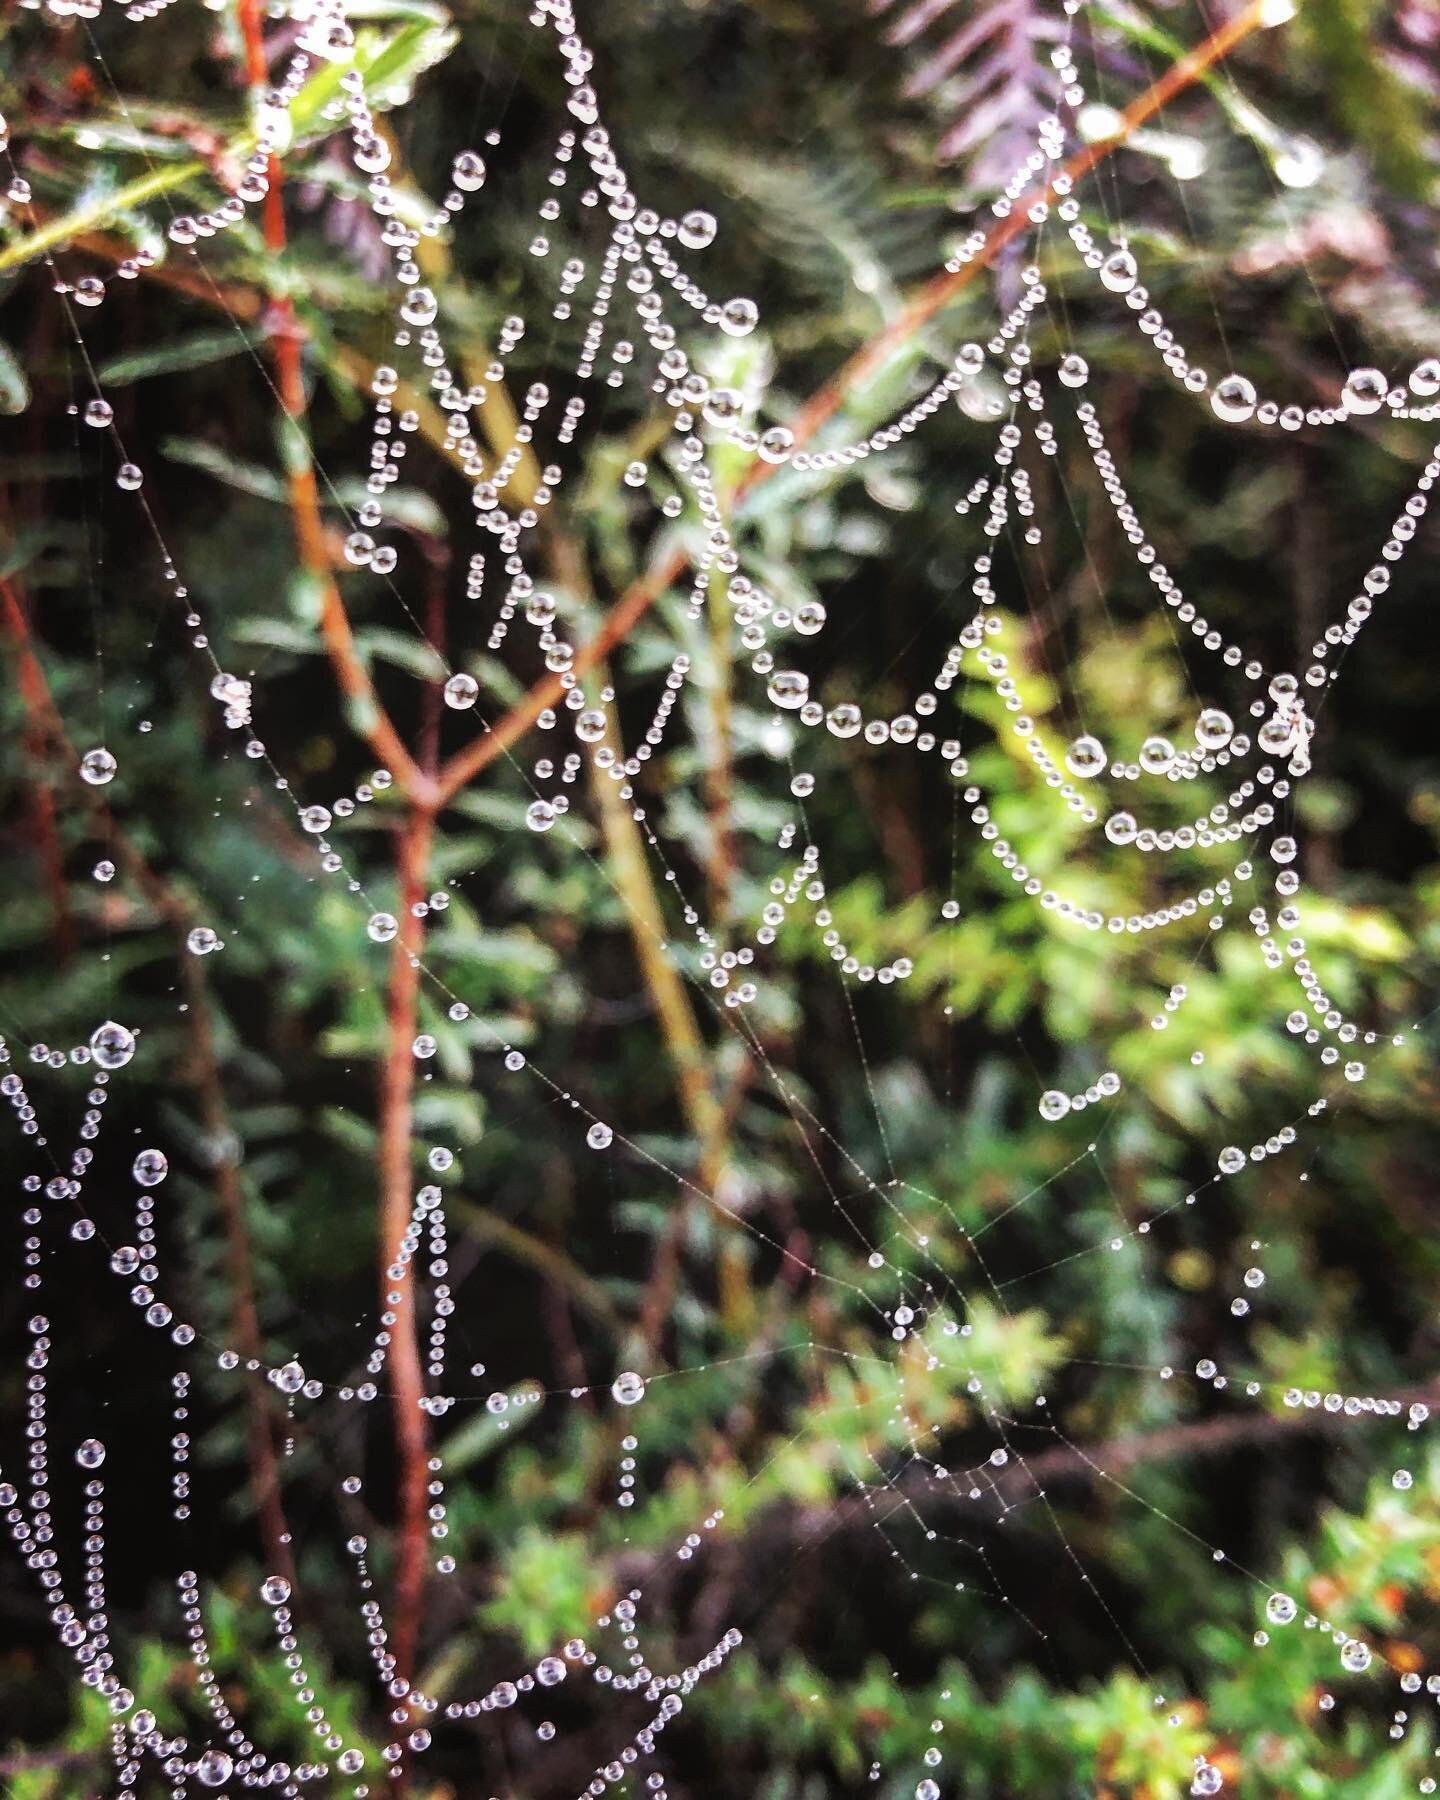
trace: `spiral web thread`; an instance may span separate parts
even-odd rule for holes
[[[836,1240],[865,1254],[870,1284],[760,1225],[712,1168],[676,1166],[623,1119],[599,1118],[482,1016],[443,971],[445,887],[418,904],[415,964],[423,987],[481,1047],[479,1082],[515,1109],[558,1120],[575,1156],[624,1159],[765,1247],[793,1286],[826,1295],[874,1337],[869,1353],[814,1337],[696,1366],[619,1369],[601,1400],[616,1411],[616,1508],[644,1493],[644,1421],[687,1376],[729,1360],[848,1372],[885,1448],[847,1471],[851,1496],[906,1579],[981,1595],[1041,1645],[1048,1626],[1009,1598],[977,1521],[1023,1513],[1053,1540],[1141,1675],[1145,1664],[1046,1495],[1047,1470],[1066,1455],[1179,1534],[1194,1535],[1058,1426],[1041,1396],[1022,1414],[968,1350],[978,1303],[1005,1316],[1050,1269],[1133,1248],[1175,1212],[1213,1203],[1225,1182],[1263,1162],[1303,1182],[1337,1106],[1408,1034],[1367,1031],[1335,1009],[1303,940],[1294,806],[1331,689],[1409,551],[1440,465],[1431,459],[1376,540],[1375,562],[1298,675],[1268,667],[1199,612],[1149,533],[1103,427],[1103,378],[1073,349],[1044,369],[1031,360],[1033,327],[1067,323],[1073,304],[1105,305],[1219,423],[1250,431],[1343,430],[1374,414],[1427,423],[1440,417],[1440,361],[1423,360],[1397,388],[1371,368],[1346,371],[1330,406],[1262,394],[1240,371],[1215,379],[1194,362],[1146,291],[1137,249],[1115,213],[1105,242],[1085,224],[1068,164],[1087,97],[1066,11],[1052,57],[1059,105],[948,271],[986,259],[997,223],[1021,246],[1017,296],[996,302],[991,337],[957,346],[939,375],[886,424],[851,441],[755,422],[755,401],[712,373],[760,321],[752,301],[709,294],[697,276],[717,226],[703,210],[672,219],[633,187],[591,84],[592,62],[566,0],[537,0],[531,27],[569,86],[531,249],[550,311],[507,319],[483,382],[463,389],[417,252],[426,240],[482,229],[491,141],[455,154],[451,192],[428,220],[402,220],[387,174],[391,152],[342,0],[289,9],[296,32],[279,82],[263,96],[242,175],[206,214],[170,216],[167,264],[229,311],[217,251],[276,198],[297,104],[320,82],[389,255],[395,362],[373,373],[370,459],[363,486],[315,466],[326,501],[346,518],[345,561],[379,579],[396,619],[434,666],[446,709],[527,794],[524,827],[591,862],[627,908],[632,902],[573,825],[583,775],[636,826],[667,911],[632,923],[685,979],[715,1034],[744,1044],[832,1208]],[[777,937],[787,927],[817,934],[843,988],[905,988],[912,959],[866,963],[845,941],[828,907],[827,846],[811,828],[806,745],[818,732],[929,758],[954,786],[953,857],[988,857],[1055,930],[1115,940],[1182,937],[1200,966],[1245,914],[1269,973],[1276,1019],[1314,1053],[1315,1093],[1254,1144],[1217,1146],[1210,1177],[1133,1224],[1106,1202],[1122,1082],[1106,1069],[1078,1092],[1044,1084],[1037,1108],[1055,1128],[1094,1108],[1094,1138],[1077,1150],[1061,1132],[1053,1175],[967,1230],[946,1198],[907,1179],[872,1084],[878,1168],[836,1138],[754,1025]],[[546,1690],[583,1684],[592,1714],[615,1714],[613,1745],[585,1792],[640,1782],[662,1800],[664,1732],[700,1684],[721,1684],[746,1619],[731,1621],[683,1668],[650,1665],[641,1578],[581,1637],[472,1694],[433,1696],[394,1650],[366,1536],[349,1536],[357,1621],[388,1730],[362,1740],[317,1703],[290,1573],[271,1572],[258,1589],[315,1745],[310,1761],[289,1765],[232,1709],[210,1651],[205,1574],[175,1563],[173,1628],[192,1656],[204,1722],[186,1725],[137,1686],[111,1633],[105,1574],[106,1443],[51,1444],[46,1372],[56,1337],[101,1326],[65,1315],[65,1258],[103,1258],[116,1280],[116,1332],[147,1326],[173,1345],[170,1504],[181,1542],[190,1510],[188,1400],[198,1358],[237,1383],[265,1379],[287,1398],[298,1434],[310,1409],[384,1407],[405,1305],[428,1319],[421,1410],[430,1421],[483,1409],[501,1432],[526,1408],[591,1400],[587,1386],[542,1390],[514,1366],[460,1373],[449,1362],[452,1149],[417,1131],[412,1146],[430,1165],[390,1254],[387,1301],[365,1334],[363,1380],[345,1380],[353,1343],[326,1370],[264,1361],[192,1324],[163,1260],[155,1206],[170,1166],[159,1133],[133,1158],[134,1231],[94,1219],[86,1180],[113,1087],[146,1045],[124,1022],[123,985],[110,1018],[71,1050],[14,1021],[4,1077],[22,1169],[28,1435],[0,1494],[15,1552],[32,1569],[59,1644],[113,1711],[114,1792],[129,1796],[160,1770],[177,1796],[211,1788],[379,1793],[421,1769],[437,1732],[519,1707],[540,1714]],[[759,478],[822,481],[883,457],[957,404],[970,423],[974,465],[955,478],[955,534],[971,547],[950,650],[898,715],[812,698],[805,649],[829,623],[818,600],[788,604],[750,574],[735,496]],[[1050,739],[1002,603],[1044,585],[1043,549],[1077,524],[1076,501],[1047,518],[1035,474],[1078,441],[1175,642],[1244,703],[1227,710],[1192,687],[1193,743],[1136,728],[1133,742],[1105,744],[1084,725],[1084,694],[1068,687],[1069,743]],[[337,800],[272,760],[255,719],[260,697],[218,660],[202,609],[150,506],[151,475],[130,459],[86,342],[87,313],[159,259],[148,249],[101,277],[69,245],[47,245],[38,212],[32,226],[75,360],[77,428],[96,433],[151,542],[169,606],[183,618],[197,673],[252,768],[258,798],[382,957],[408,926],[365,890],[349,822],[393,787],[432,806],[431,778],[411,750]],[[643,741],[626,753],[608,678],[566,635],[575,596],[558,595],[546,533],[607,389],[649,390],[667,448],[623,473],[684,546],[675,607],[657,614],[671,649]],[[773,796],[787,814],[769,844],[746,844],[771,881],[763,911],[733,929],[711,921],[645,796],[646,763],[681,730],[695,638],[720,594],[749,702],[772,714]],[[388,500],[422,422],[413,397],[427,391],[444,422],[439,444],[474,508],[466,603],[487,653],[525,671],[538,651],[556,684],[539,758],[522,739],[488,753],[481,684],[416,612]],[[954,698],[985,689],[1057,821],[1055,866],[1032,871],[1005,838],[960,734]],[[1235,1407],[1274,1404],[1426,1427],[1428,1402],[1411,1394],[1283,1392],[1207,1358],[1149,1376],[1208,1387]],[[1086,1192],[1111,1214],[1104,1232],[1030,1268],[1006,1257],[1006,1226],[1041,1196]],[[564,384],[524,389],[508,443],[491,443],[484,410],[521,343],[578,329],[580,351]],[[1174,896],[1158,911],[1106,913],[1077,847],[1096,839],[1103,855],[1170,860]],[[949,1467],[926,1373],[958,1371],[993,1444],[975,1466]],[[1391,1670],[1363,1637],[1313,1615],[1343,1673],[1417,1693],[1424,1674]],[[124,795],[125,761],[104,742],[72,743],[79,806]],[[1231,1580],[1252,1585],[1269,1629],[1294,1628],[1302,1608],[1277,1579],[1206,1545]],[[447,1469],[432,1445],[426,1462],[430,1581],[449,1580]],[[52,1551],[52,1509],[73,1504],[73,1465],[83,1485],[84,1573]],[[937,1800],[964,1757],[938,1738],[919,1768],[898,1771],[920,1800]],[[1198,795],[1186,825],[1149,824],[1146,799],[1160,783]],[[726,1521],[703,1508],[672,1548],[679,1562],[705,1559]],[[77,1071],[91,1086],[74,1147],[48,1127]],[[598,248],[555,269],[546,231],[562,216]],[[97,624],[98,718],[114,720],[126,674],[108,669]],[[184,956],[223,952],[225,924],[186,919]],[[1245,1318],[1265,1284],[1257,1264],[1230,1309]],[[1151,1011],[1163,1029],[1190,998],[1180,983]],[[1200,1754],[1192,1791],[1220,1792],[1222,1771]],[[1040,271],[1042,255],[1064,270],[1066,312]],[[32,198],[13,158],[9,199],[23,214]],[[250,359],[284,413],[294,411],[255,351]],[[849,1005],[856,1057],[870,1080],[858,1013]],[[422,1071],[438,1047],[424,1032],[411,1047]],[[123,879],[145,880],[144,865],[115,852]],[[344,1475],[340,1506],[364,1495],[360,1476]],[[165,7],[138,3],[126,17],[143,26]]]

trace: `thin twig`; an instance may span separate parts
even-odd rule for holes
[[[269,342],[279,399],[294,440],[288,459],[288,485],[295,536],[302,564],[321,591],[321,634],[356,725],[394,777],[407,806],[395,840],[399,929],[393,941],[386,996],[387,1037],[379,1087],[379,1282],[381,1311],[391,1317],[387,1360],[397,1461],[396,1561],[391,1644],[398,1677],[413,1678],[424,1580],[428,1454],[414,1282],[389,1276],[411,1216],[414,1059],[412,1046],[417,1031],[423,915],[418,914],[435,827],[435,780],[410,753],[380,701],[359,651],[332,566],[306,424],[308,411],[303,369],[303,340],[290,297],[276,301],[277,329]],[[240,0],[239,13],[249,82],[260,87],[267,77],[259,0]],[[278,259],[287,246],[281,163],[270,157],[264,223],[267,250]]]

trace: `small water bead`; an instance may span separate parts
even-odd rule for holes
[[[277,1607],[285,1605],[291,1597],[291,1589],[289,1581],[280,1575],[270,1575],[263,1580],[259,1589],[262,1600],[271,1607]]]
[[[90,1438],[83,1441],[78,1447],[75,1453],[75,1460],[80,1467],[88,1471],[98,1470],[103,1464],[106,1458],[106,1447],[99,1439]]]
[[[1365,366],[1351,371],[1342,389],[1341,400],[1347,412],[1358,415],[1367,415],[1375,412],[1383,405],[1390,385],[1382,371]]]
[[[1110,816],[1107,820],[1104,828],[1107,839],[1113,844],[1124,845],[1133,842],[1138,834],[1138,822],[1131,813],[1122,810]]]
[[[686,249],[701,250],[709,246],[716,236],[717,226],[715,218],[709,212],[698,209],[686,213],[677,224],[676,237]]]
[[[281,1392],[292,1395],[301,1392],[305,1384],[305,1374],[302,1364],[292,1360],[286,1363],[274,1371],[273,1379],[275,1385]]]
[[[939,1800],[940,1790],[938,1785],[933,1778],[926,1776],[919,1781],[915,1789],[915,1800]]]
[[[412,1053],[417,1059],[424,1060],[431,1059],[437,1054],[438,1042],[432,1034],[422,1033],[416,1036],[412,1043]]]
[[[1076,353],[1070,353],[1062,358],[1057,370],[1058,379],[1066,388],[1076,389],[1085,385],[1089,377],[1089,367],[1084,357]]]
[[[796,631],[803,635],[816,635],[823,629],[828,617],[827,610],[821,601],[807,600],[796,607],[793,618],[793,624]]]
[[[86,425],[96,429],[104,429],[113,423],[113,409],[107,401],[97,398],[90,401],[86,406],[83,417]]]
[[[107,883],[113,880],[116,872],[115,865],[107,859],[97,863],[92,871],[93,878],[99,883]]]
[[[394,915],[387,912],[376,912],[368,919],[366,929],[368,937],[376,943],[387,943],[394,939],[398,930],[398,924]]]
[[[1408,384],[1413,394],[1422,399],[1430,399],[1440,392],[1440,359],[1432,357],[1422,360],[1410,374]]]
[[[1083,735],[1072,742],[1065,753],[1065,765],[1079,779],[1093,779],[1103,773],[1108,764],[1108,754],[1099,740],[1091,735]]]
[[[445,703],[449,708],[459,711],[473,708],[479,696],[479,684],[472,675],[462,671],[450,676],[444,684],[443,694]]]
[[[851,703],[840,703],[826,715],[826,725],[831,734],[842,739],[847,739],[858,734],[863,726],[863,716],[859,707]]]
[[[1234,733],[1233,722],[1228,714],[1217,708],[1207,708],[1201,712],[1196,722],[1195,735],[1198,743],[1206,750],[1219,750],[1229,743]]]
[[[1271,1623],[1282,1626],[1291,1622],[1297,1617],[1298,1609],[1295,1601],[1288,1593],[1276,1592],[1271,1594],[1266,1603],[1266,1616]]]
[[[441,1173],[447,1172],[454,1165],[454,1153],[447,1147],[440,1144],[431,1148],[427,1158],[429,1166],[434,1172]]]
[[[552,1687],[564,1681],[568,1672],[564,1663],[560,1658],[550,1656],[541,1659],[536,1668],[536,1678],[541,1686]]]
[[[85,753],[80,762],[79,771],[82,780],[93,786],[107,785],[115,776],[118,766],[114,755],[102,746],[93,748]]]
[[[1220,1793],[1224,1785],[1222,1772],[1214,1764],[1203,1763],[1197,1768],[1191,1784],[1191,1794],[1198,1796],[1212,1796]]]
[[[1060,1090],[1046,1090],[1040,1097],[1039,1110],[1042,1117],[1049,1122],[1055,1122],[1068,1115],[1071,1109],[1069,1096]]]
[[[454,186],[462,192],[474,192],[482,186],[486,178],[486,165],[482,157],[472,150],[464,150],[456,156],[452,165],[451,178]]]
[[[226,1751],[211,1748],[204,1752],[196,1766],[195,1774],[201,1785],[212,1788],[219,1788],[229,1781],[234,1769],[233,1760]]]
[[[773,704],[785,710],[797,710],[805,705],[809,697],[809,678],[800,670],[780,670],[771,675],[766,694]]]
[[[1218,1158],[1218,1166],[1223,1173],[1230,1174],[1236,1173],[1244,1168],[1246,1160],[1244,1151],[1236,1146],[1227,1146],[1220,1151]]]
[[[620,1373],[612,1384],[611,1393],[617,1403],[627,1406],[637,1404],[644,1396],[647,1387],[644,1378],[632,1369]]]
[[[1124,248],[1113,251],[1102,263],[1099,272],[1101,282],[1110,291],[1116,293],[1127,293],[1134,287],[1138,278],[1138,266],[1134,257]]]
[[[1412,1487],[1414,1478],[1412,1472],[1406,1469],[1397,1469],[1392,1476],[1392,1487],[1398,1491],[1407,1491]]]
[[[221,948],[221,940],[213,929],[207,926],[195,926],[187,935],[187,947],[192,954],[199,955],[211,954]]]
[[[163,1151],[148,1147],[137,1154],[132,1164],[132,1176],[139,1185],[148,1189],[158,1186],[165,1180],[169,1170],[168,1159]]]
[[[144,479],[143,472],[135,463],[125,462],[120,465],[116,474],[116,485],[123,490],[132,492],[140,489]]]
[[[410,289],[401,305],[401,316],[409,324],[421,327],[431,325],[438,313],[438,304],[434,294],[427,286]]]
[[[722,330],[728,335],[738,337],[745,336],[754,330],[759,318],[759,311],[754,301],[743,297],[736,297],[726,302],[721,310],[719,322]]]
[[[89,1040],[91,1054],[98,1067],[107,1070],[116,1070],[128,1064],[134,1055],[136,1042],[134,1034],[127,1028],[111,1019],[98,1027]]]
[[[1243,1279],[1246,1286],[1255,1289],[1264,1285],[1266,1277],[1263,1270],[1257,1267],[1251,1267],[1245,1271]]]
[[[1230,374],[1218,381],[1211,393],[1212,407],[1217,416],[1225,422],[1236,423],[1245,422],[1253,416],[1257,402],[1256,390],[1249,380],[1237,374]]]
[[[757,448],[760,459],[771,465],[781,465],[789,459],[794,450],[794,435],[787,427],[775,426],[769,428],[760,435]]]
[[[1359,1639],[1350,1639],[1341,1647],[1340,1658],[1343,1666],[1350,1672],[1359,1674],[1368,1670],[1374,1657],[1369,1646]]]
[[[302,809],[299,816],[302,829],[312,835],[321,835],[330,828],[332,821],[331,812],[325,806],[313,805]]]
[[[602,1150],[609,1147],[613,1140],[613,1131],[609,1125],[601,1121],[596,1121],[588,1128],[586,1140],[589,1147],[595,1150]]]
[[[538,798],[526,809],[525,820],[530,830],[540,833],[548,832],[554,825],[558,816],[555,807],[549,802]]]

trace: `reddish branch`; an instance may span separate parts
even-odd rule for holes
[[[395,1580],[391,1642],[398,1675],[413,1679],[424,1577],[428,1472],[422,1373],[413,1282],[389,1278],[411,1212],[414,1061],[412,1048],[417,1026],[422,923],[413,908],[424,895],[435,820],[436,783],[412,756],[379,700],[356,643],[333,569],[306,427],[308,408],[302,361],[303,337],[289,297],[276,302],[276,330],[270,342],[279,400],[295,436],[288,460],[289,499],[299,557],[321,594],[321,635],[358,727],[393,776],[408,804],[395,843],[399,929],[393,943],[387,987],[387,1037],[379,1087],[379,1274],[381,1310],[393,1314],[387,1360],[398,1465]],[[267,80],[259,0],[239,0],[248,82],[256,88]],[[267,248],[278,258],[286,248],[282,168],[275,157],[270,158],[264,223]]]
[[[381,1191],[380,1244],[383,1309],[393,1314],[387,1365],[392,1396],[394,1430],[399,1461],[396,1562],[391,1644],[399,1675],[412,1679],[425,1572],[428,1454],[422,1401],[424,1390],[413,1280],[391,1281],[389,1273],[411,1217],[414,1057],[412,1047],[417,1028],[423,926],[413,907],[425,896],[427,864],[434,834],[434,813],[417,807],[410,810],[397,842],[398,920],[387,990],[387,1050],[381,1074],[379,1160]]]

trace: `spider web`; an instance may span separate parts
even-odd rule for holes
[[[290,9],[276,85],[259,96],[253,139],[205,212],[170,213],[165,245],[79,274],[86,254],[45,240],[45,220],[12,148],[10,203],[28,219],[73,380],[71,439],[131,508],[161,593],[152,639],[178,621],[245,777],[216,794],[236,831],[282,842],[284,860],[256,880],[290,892],[365,943],[391,1024],[408,1017],[396,1119],[405,1205],[383,1212],[381,1298],[372,1318],[334,1317],[327,1355],[301,1360],[222,1333],[188,1297],[162,1201],[178,1144],[163,1119],[144,1122],[127,1168],[130,1212],[102,1189],[108,1122],[147,1046],[115,970],[108,1016],[53,1047],[73,1025],[15,1018],[1,1080],[14,1136],[27,1316],[12,1345],[28,1376],[0,1501],[59,1648],[112,1714],[113,1791],[267,1788],[363,1794],[422,1781],[453,1735],[529,1720],[541,1744],[600,1746],[583,1792],[665,1791],[666,1734],[698,1695],[724,1689],[728,1662],[779,1603],[770,1585],[730,1595],[685,1660],[648,1613],[678,1606],[685,1566],[724,1557],[736,1503],[711,1503],[702,1478],[677,1488],[670,1550],[632,1548],[628,1521],[663,1493],[666,1413],[684,1423],[689,1394],[730,1370],[752,1414],[808,1393],[832,1426],[842,1499],[808,1503],[785,1439],[744,1470],[740,1512],[783,1501],[786,1560],[814,1556],[859,1522],[893,1564],[893,1578],[979,1601],[1019,1659],[1043,1659],[1068,1609],[1094,1614],[1178,1734],[1185,1696],[1163,1693],[1108,1578],[1050,1487],[1078,1473],[1253,1591],[1256,1657],[1276,1632],[1309,1629],[1330,1640],[1333,1678],[1371,1682],[1403,1725],[1424,1668],[1393,1669],[1349,1613],[1314,1610],[1149,1495],[1124,1446],[1088,1442],[1004,1364],[1044,1277],[1086,1278],[1108,1258],[1143,1280],[1147,1240],[1164,1239],[1191,1209],[1223,1209],[1237,1179],[1299,1191],[1337,1114],[1394,1057],[1404,1065],[1413,1030],[1370,1028],[1335,1005],[1304,933],[1295,796],[1312,771],[1331,688],[1403,566],[1440,473],[1440,445],[1376,527],[1374,561],[1297,676],[1205,616],[1182,584],[1182,546],[1146,522],[1142,471],[1124,469],[1106,423],[1105,374],[1076,349],[1073,318],[1107,310],[1216,425],[1280,437],[1378,418],[1428,427],[1439,417],[1440,364],[1341,370],[1327,404],[1205,372],[1147,290],[1143,237],[1097,183],[1103,230],[1086,222],[1082,125],[1089,104],[1071,6],[1057,19],[1051,62],[1061,102],[937,281],[974,285],[1004,242],[1024,258],[994,285],[985,335],[947,345],[937,375],[848,437],[836,406],[785,412],[750,352],[760,309],[745,296],[717,296],[701,283],[717,220],[702,207],[674,216],[628,170],[566,0],[536,0],[534,54],[549,59],[567,91],[547,154],[510,160],[499,128],[457,150],[438,206],[393,183],[388,114],[424,102],[370,67],[343,0]],[[1249,927],[1265,973],[1262,996],[1277,1028],[1310,1051],[1311,1087],[1278,1102],[1253,1140],[1208,1147],[1204,1174],[1170,1172],[1141,1209],[1123,1169],[1126,1091],[1105,1048],[1080,1078],[1039,1069],[1031,1104],[1054,1135],[1039,1179],[1013,1182],[982,1219],[957,1195],[907,1175],[908,1149],[866,1046],[868,1008],[897,1008],[934,942],[952,970],[962,952],[959,870],[983,868],[1040,929],[1088,939],[1163,1057],[1204,976]],[[132,460],[96,355],[91,320],[113,288],[157,269],[218,311],[274,405],[314,624],[378,766],[327,787],[268,741],[266,681],[245,674],[166,527],[159,473]],[[487,870],[448,854],[443,880],[426,876],[441,807],[472,805],[497,783],[523,796],[507,825],[553,845],[556,883],[573,863],[605,892],[692,1027],[683,1138],[598,1111],[564,1074],[559,1032],[542,1014],[532,1042],[476,990],[446,934],[475,928]],[[463,1159],[423,1102],[436,1059],[455,1058],[508,1129],[549,1139],[556,1156],[668,1195],[669,1282],[630,1326],[606,1379],[536,1380],[534,1344],[513,1339],[461,1369],[452,1336],[483,1337],[487,1275],[463,1264],[455,1226]],[[440,1681],[416,1658],[415,1585],[436,1592],[466,1577],[449,1547],[467,1461],[515,1443],[532,1415],[604,1414],[605,1463],[581,1481],[608,1498],[595,1545],[615,1595],[570,1639],[507,1665],[459,1644]],[[854,595],[821,599],[747,528],[754,495],[802,508],[809,495],[889,460],[959,411],[969,460],[953,472],[946,554],[959,556],[942,657],[919,673],[907,649],[880,664],[871,689],[819,699],[816,654],[841,605],[867,630]],[[311,445],[292,313],[258,341],[227,286],[226,234],[274,236],[297,117],[337,131],[343,204],[367,222],[391,321],[390,359],[371,370],[368,459],[327,466]],[[64,753],[77,780],[65,793],[104,848],[94,878],[138,894],[182,937],[180,1003],[202,1011],[204,959],[243,951],[248,893],[199,901],[155,873],[125,785],[143,670],[114,669],[101,489],[85,497],[96,683],[57,708],[30,653],[23,665],[45,748]],[[256,1506],[270,1564],[247,1608],[271,1626],[308,1759],[236,1703],[220,1629],[234,1607],[191,1562],[193,1401],[201,1366],[238,1397],[268,1385],[287,1413],[276,1487]],[[833,903],[855,872],[810,805],[863,749],[887,778],[912,758],[948,791],[949,898],[895,930],[915,948],[873,953]],[[1082,513],[1098,500],[1178,654],[1186,729],[1088,725],[1083,671],[1068,656],[1060,573],[1086,550]],[[1429,1418],[1429,1389],[1309,1388],[1269,1378],[1244,1337],[1220,1323],[1191,1366],[1114,1364],[1064,1344],[1053,1380],[1123,1372],[1144,1384],[1186,1384],[1232,1421],[1326,1415],[1387,1466]],[[148,1691],[112,1621],[105,1516],[110,1484],[124,1474],[167,1508],[147,1577],[168,1586],[170,1634],[194,1673],[190,1710]],[[777,1294],[805,1297],[803,1331],[753,1322],[746,1350],[671,1362],[664,1347],[684,1233],[702,1221],[722,1293],[738,1241],[773,1271]],[[544,169],[515,306],[483,368],[466,368],[426,270]],[[642,407],[651,449],[610,474],[649,559],[607,611],[578,569],[566,505],[582,514],[583,457],[620,397]],[[819,945],[868,1115],[855,1142],[776,1048],[782,948]],[[738,755],[765,800],[751,824],[698,864],[683,798],[647,787],[661,751],[673,756],[716,642],[734,660],[719,736],[696,747],[692,793],[732,781]],[[824,1236],[757,1219],[753,1198],[720,1149],[717,1074],[742,1067],[825,1220]],[[60,1392],[47,1379],[52,1355],[94,1336],[152,1381],[166,1446],[111,1445],[94,1396]],[[414,466],[462,512],[465,610],[451,630],[425,599]],[[364,584],[426,692],[419,730],[392,725],[353,633],[346,602]],[[353,1644],[316,1649],[307,1632],[305,1516],[343,1545],[353,1578]],[[933,1744],[870,1770],[923,1800],[966,1791],[966,1748],[945,1739],[946,1691],[936,1699]],[[393,894],[369,869],[377,808],[408,809],[416,851]],[[360,1444],[391,1432],[402,1493],[392,1544]],[[368,1650],[370,1714],[329,1710],[325,1667]],[[1055,1592],[1017,1592],[1011,1543],[1023,1530],[1052,1549]],[[1268,1246],[1253,1244],[1226,1317],[1263,1312]],[[1193,1792],[1218,1793],[1222,1763],[1199,1750],[1186,1771]],[[1098,578],[1102,639],[1121,632],[1115,578]],[[763,882],[768,898],[748,913],[731,905],[739,869]],[[517,730],[496,703],[543,668]],[[110,99],[149,158],[145,125],[111,82]],[[211,1108],[220,1168],[234,1176],[223,1106]],[[1086,495],[1072,490],[1061,447],[1083,446]],[[716,1435],[737,1457],[755,1440],[732,1419]],[[1186,980],[1162,981],[1160,953],[1184,958]],[[88,1083],[77,1139],[62,1119]],[[339,519],[339,573],[320,508]]]

